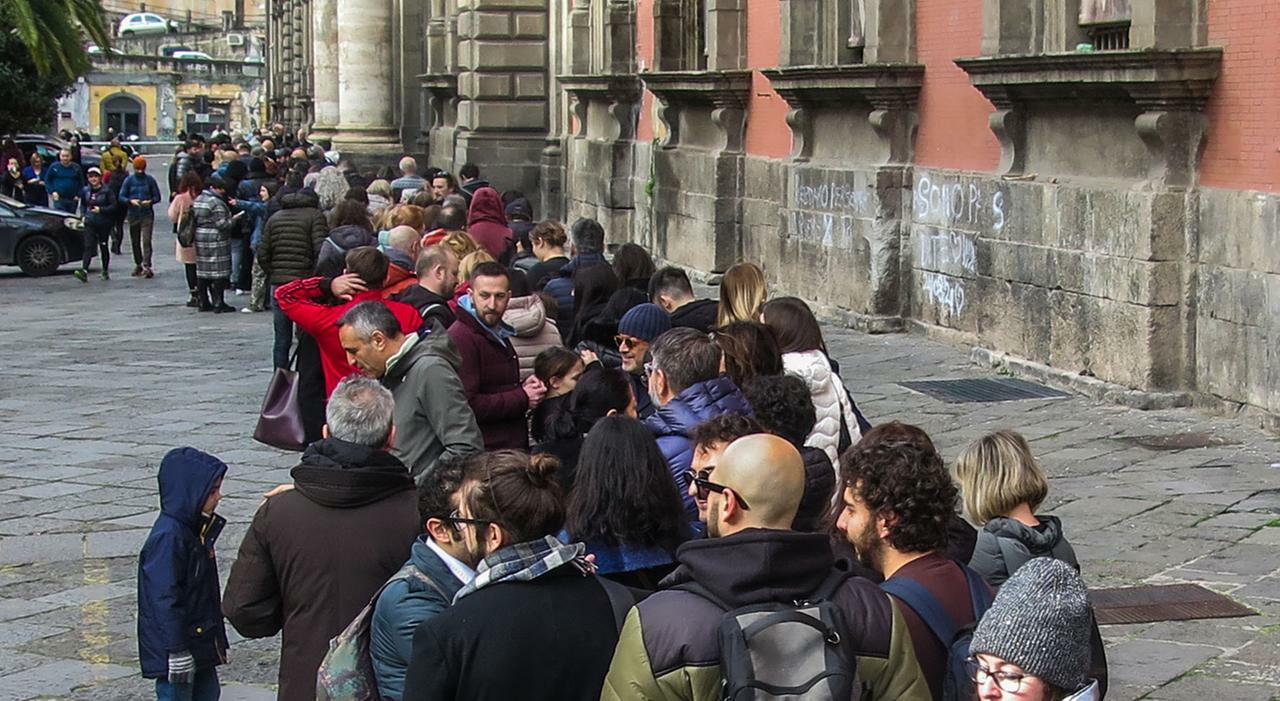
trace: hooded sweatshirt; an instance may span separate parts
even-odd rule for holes
[[[227,466],[216,458],[191,447],[171,450],[162,460],[158,477],[161,511],[140,554],[138,572],[138,639],[140,664],[144,678],[167,678],[169,654],[186,651],[192,654],[197,669],[205,669],[225,663],[228,644],[220,606],[220,591],[214,544],[225,523],[223,518],[215,514],[204,515],[202,510],[217,481],[225,475]]]
[[[500,194],[492,187],[481,187],[475,193],[470,204],[467,232],[481,248],[487,251],[496,260],[506,264],[512,248],[512,231],[508,226]]]
[[[1073,549],[1064,537],[1060,520],[1052,515],[1038,516],[1040,527],[1034,528],[1013,519],[1001,517],[990,520],[979,533],[969,566],[979,574],[993,587],[1001,586],[1010,575],[1029,560],[1039,557],[1051,557],[1062,561],[1079,570],[1079,565]]]
[[[270,637],[283,630],[278,693],[280,701],[312,701],[316,695],[316,672],[331,639],[344,629],[391,575],[403,565],[420,530],[413,480],[402,463],[384,450],[331,438],[312,443],[291,473],[297,488],[268,499],[257,511],[241,545],[227,584],[223,612],[239,633],[250,638]]]
[[[509,339],[517,354],[520,368],[520,378],[522,382],[533,374],[534,360],[545,349],[562,345],[561,335],[554,321],[548,319],[541,299],[535,295],[512,298],[502,320],[514,329],[515,335]]]

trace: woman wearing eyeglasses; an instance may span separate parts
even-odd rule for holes
[[[969,671],[981,701],[1099,701],[1102,697],[1097,681],[1089,678],[1091,616],[1084,583],[1074,569],[1061,561],[1050,558],[1037,558],[1021,566],[1001,588],[992,605],[977,626],[970,646]]]

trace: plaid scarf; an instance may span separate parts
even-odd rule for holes
[[[484,558],[478,566],[476,576],[459,590],[453,600],[454,605],[463,598],[485,587],[504,582],[533,580],[566,564],[571,564],[584,575],[594,572],[595,567],[584,558],[585,544],[579,543],[565,545],[553,537],[547,536],[542,539],[520,543],[500,549]]]

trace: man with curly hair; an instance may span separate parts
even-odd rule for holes
[[[844,506],[837,523],[865,565],[881,573],[892,593],[892,582],[899,579],[915,581],[945,610],[958,630],[976,621],[968,579],[962,565],[947,556],[948,524],[956,510],[958,491],[942,460],[923,431],[913,426],[897,425],[898,430],[882,436],[869,434],[840,459]],[[941,699],[947,669],[949,640],[941,642],[924,619],[907,601],[898,599],[912,639],[916,655],[934,698]]]

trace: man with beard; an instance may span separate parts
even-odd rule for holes
[[[827,535],[790,531],[804,488],[804,466],[799,452],[781,437],[759,434],[736,439],[719,457],[707,478],[696,477],[694,484],[706,504],[708,538],[685,543],[676,553],[681,566],[664,582],[669,587],[646,598],[626,619],[601,696],[602,701],[714,701],[721,698],[722,681],[719,627],[726,611],[750,605],[806,600],[836,577],[841,579],[828,600],[840,609],[843,626],[838,644],[856,670],[867,700],[921,701],[930,698],[897,606],[869,580],[850,575],[847,563],[835,561]],[[693,582],[720,602],[684,587]]]
[[[470,293],[459,301],[456,321],[449,327],[448,334],[461,355],[461,365],[458,371],[468,400],[480,428],[486,450],[528,450],[528,431],[526,413],[537,406],[547,391],[535,375],[521,383],[518,357],[509,339],[516,331],[501,321],[510,300],[510,274],[504,266],[492,261],[478,265],[470,277]]]
[[[918,611],[895,593],[907,587],[921,587],[950,618],[957,631],[976,622],[969,581],[963,565],[947,557],[948,525],[956,509],[959,494],[940,456],[929,442],[917,440],[862,440],[841,458],[841,478],[844,506],[836,524],[855,549],[863,564],[883,574],[886,589],[894,592],[907,623],[916,654],[934,699],[941,699],[948,667],[950,641],[940,641]]]
[[[654,340],[671,329],[670,317],[657,305],[646,303],[635,306],[627,311],[619,321],[615,338],[623,370],[627,372],[637,399],[637,411],[641,419],[650,417],[656,409],[649,395],[644,367],[650,346]]]
[[[582,543],[565,544],[556,539],[565,522],[565,497],[555,473],[559,461],[551,455],[502,450],[468,458],[456,508],[447,519],[461,534],[466,557],[478,562],[475,577],[455,594],[452,607],[422,623],[414,633],[411,658],[403,687],[403,698],[418,701],[596,701],[618,637],[617,616],[631,604],[631,596],[624,588],[594,576]]]

